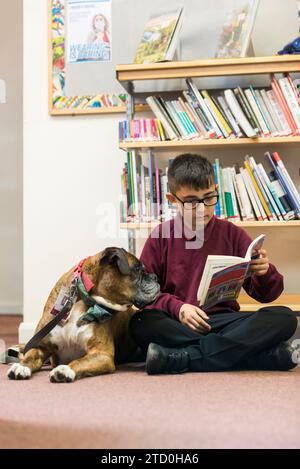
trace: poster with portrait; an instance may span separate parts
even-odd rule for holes
[[[111,0],[68,0],[67,21],[67,57],[68,63],[91,62],[111,62],[111,56],[112,52],[111,47],[112,40],[111,33]]]

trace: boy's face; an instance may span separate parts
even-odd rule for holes
[[[180,187],[175,194],[170,193],[166,194],[168,199],[172,204],[176,204],[178,209],[183,217],[185,219],[192,223],[192,229],[197,230],[202,222],[206,226],[212,218],[215,212],[215,206],[217,201],[216,197],[218,193],[218,187],[216,184],[212,184],[208,189],[202,189],[196,190],[187,186]],[[197,201],[205,199],[205,203],[197,203]],[[206,204],[214,204],[209,206]]]

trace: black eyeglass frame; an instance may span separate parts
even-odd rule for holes
[[[196,199],[196,198],[190,201],[184,201],[179,198],[179,197],[172,193],[173,196],[182,204],[185,209],[185,207],[186,204],[192,204],[196,203],[197,205],[191,208],[192,209],[196,208],[198,205],[198,204],[202,203],[207,207],[209,207],[216,206],[219,200],[219,195],[218,193],[214,195],[204,197],[203,199]],[[214,198],[216,197],[217,198],[216,202],[214,204],[210,204],[208,205],[204,202],[206,201],[204,200]]]

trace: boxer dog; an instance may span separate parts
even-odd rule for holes
[[[12,365],[8,371],[8,378],[13,379],[29,379],[33,373],[39,370],[49,357],[53,368],[49,375],[51,382],[71,382],[80,378],[114,372],[116,364],[131,361],[137,348],[128,333],[128,323],[135,311],[154,301],[159,293],[159,286],[155,275],[146,273],[142,264],[135,256],[120,248],[110,247],[103,251],[81,262],[81,278],[89,290],[87,294],[105,314],[107,309],[111,313],[108,319],[99,321],[91,319],[87,311],[88,307],[83,297],[77,294],[69,313],[68,317],[55,326],[41,341],[37,346],[27,351],[23,356],[20,352],[20,362]],[[57,307],[57,303],[62,291],[70,291],[76,270],[74,267],[60,278],[52,290],[45,305],[43,313],[36,330],[38,332],[53,319]]]

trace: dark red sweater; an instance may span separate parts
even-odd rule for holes
[[[180,307],[185,303],[198,306],[197,293],[200,281],[208,255],[230,255],[244,257],[252,240],[245,231],[231,222],[219,219],[214,216],[210,221],[204,231],[204,243],[202,247],[197,249],[186,249],[186,241],[193,240],[193,235],[188,231],[180,238],[174,238],[174,220],[168,221],[159,225],[152,233],[145,244],[140,258],[148,271],[157,275],[161,288],[161,294],[153,303],[146,308],[155,308],[163,310],[178,320]],[[262,276],[252,276],[245,281],[243,287],[250,296],[262,303],[271,302],[278,298],[283,290],[283,277],[271,263],[268,272]],[[235,301],[219,303],[207,311],[209,314],[231,310],[239,311],[239,304]],[[170,237],[166,238],[161,234],[170,231]],[[174,219],[181,223],[180,214]]]

